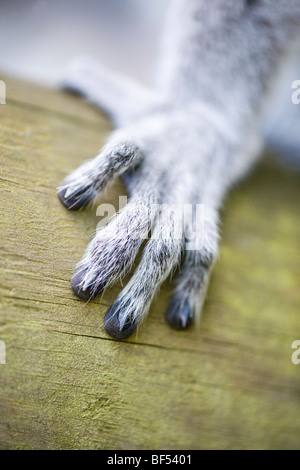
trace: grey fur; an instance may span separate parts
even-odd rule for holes
[[[240,178],[244,176],[258,157],[262,146],[262,127],[265,103],[275,82],[274,78],[300,27],[300,0],[210,0],[173,0],[167,24],[162,56],[155,90],[149,90],[123,77],[118,77],[90,59],[79,59],[68,71],[64,84],[69,88],[78,90],[108,113],[119,128],[99,156],[83,165],[70,176],[58,190],[62,200],[68,207],[67,198],[79,197],[86,203],[115,176],[123,173],[131,194],[131,203],[105,228],[97,232],[79,265],[81,276],[80,288],[96,292],[100,285],[107,286],[125,274],[132,265],[146,233],[153,227],[152,237],[147,243],[137,270],[118,298],[108,317],[109,322],[118,321],[106,330],[115,337],[126,338],[125,325],[137,325],[145,316],[152,300],[163,281],[183,262],[176,286],[174,300],[167,316],[172,326],[185,328],[199,312],[203,303],[211,267],[218,254],[218,211],[229,188]],[[157,215],[157,204],[204,204],[204,240],[200,250],[185,251],[184,233],[181,239],[173,238],[171,224],[166,222],[162,232],[170,236],[163,238],[154,235],[161,230]],[[131,230],[141,237],[130,237]]]

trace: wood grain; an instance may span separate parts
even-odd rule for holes
[[[75,297],[70,290],[70,277],[99,221],[94,209],[68,213],[57,199],[56,188],[68,172],[98,152],[111,128],[106,117],[79,98],[7,78],[7,105],[0,105],[0,160],[1,229],[0,290],[1,297],[0,338],[7,346],[7,363],[0,366],[0,448],[8,449],[300,449],[300,367],[291,362],[291,343],[300,337],[299,292],[299,176],[287,172],[265,159],[248,179],[230,194],[222,214],[220,259],[215,266],[200,326],[184,332],[173,331],[165,322],[164,313],[170,294],[170,283],[166,283],[151,310],[147,320],[133,337],[123,342],[114,340],[105,333],[102,323],[103,315],[121,288],[116,285],[101,298],[86,304]],[[118,195],[127,193],[118,180],[106,191],[105,200],[117,205]]]

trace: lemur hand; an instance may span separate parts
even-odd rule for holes
[[[140,321],[145,317],[151,302],[163,281],[180,265],[180,269],[173,298],[166,313],[167,320],[174,328],[181,329],[188,327],[200,310],[204,297],[211,267],[217,255],[217,209],[227,185],[228,164],[235,138],[220,118],[210,109],[201,104],[190,107],[177,107],[135,84],[115,76],[91,60],[80,60],[72,66],[64,83],[65,87],[79,91],[108,112],[119,128],[113,132],[106,145],[94,160],[86,162],[67,177],[58,190],[59,199],[69,210],[82,209],[115,177],[122,174],[130,194],[129,204],[104,228],[99,230],[89,245],[71,280],[72,289],[77,296],[85,300],[93,299],[104,289],[113,284],[129,270],[143,242],[151,233],[143,251],[141,261],[134,274],[111,308],[107,311],[104,322],[106,331],[115,338],[125,338],[131,335]]]

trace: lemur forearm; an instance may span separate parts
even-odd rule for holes
[[[196,114],[210,118],[216,130],[221,129],[223,135],[232,146],[231,151],[230,167],[221,168],[226,162],[223,152],[219,153],[219,162],[215,162],[215,172],[228,175],[223,180],[227,188],[238,178],[244,174],[260,152],[262,144],[261,131],[264,105],[281,63],[281,56],[287,53],[300,25],[300,0],[280,0],[275,2],[271,0],[212,0],[208,2],[204,0],[174,0],[167,23],[163,52],[158,73],[158,90],[168,103],[188,112],[191,107]],[[219,186],[223,178],[218,178]],[[218,199],[222,199],[220,186],[220,193]]]
[[[258,107],[277,67],[279,56],[285,53],[299,26],[300,20],[300,0],[256,0],[252,1],[242,0],[175,0],[172,5],[165,37],[165,45],[158,77],[159,89],[172,100],[183,106],[188,102],[202,101],[216,108],[218,112],[225,114],[227,119],[233,119],[236,126],[246,121]]]

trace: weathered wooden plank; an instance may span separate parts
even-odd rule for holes
[[[291,363],[291,344],[300,334],[299,302],[299,177],[282,171],[267,160],[229,198],[223,213],[221,255],[214,271],[200,327],[184,332],[173,331],[164,321],[164,311],[170,295],[170,286],[167,282],[151,310],[147,321],[131,339],[121,342],[109,338],[102,326],[103,314],[119,292],[121,286],[115,286],[100,299],[84,304],[71,293],[69,281],[75,265],[80,258],[99,220],[92,209],[78,213],[65,211],[56,197],[56,188],[66,174],[85,159],[95,155],[110,130],[110,125],[102,114],[75,97],[7,79],[7,105],[0,105],[1,221],[0,294],[1,298],[0,337],[7,345],[7,363],[0,366],[0,447],[11,449],[91,449],[266,448],[300,448],[300,367]],[[126,194],[119,180],[107,192],[104,199],[117,205],[118,194]]]

